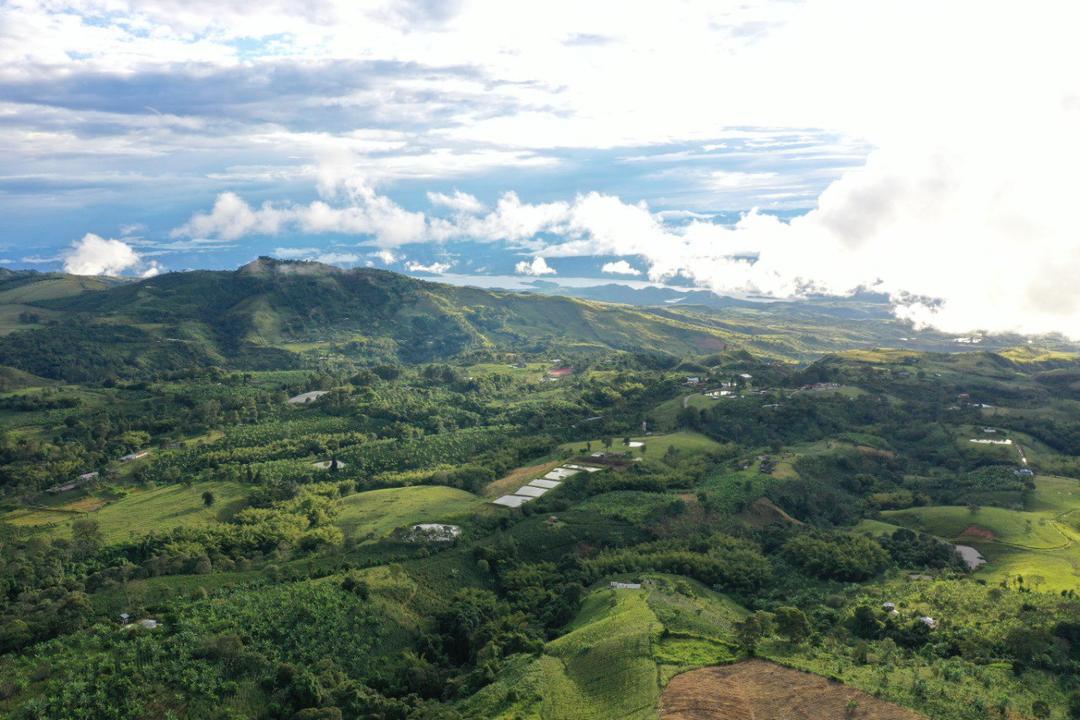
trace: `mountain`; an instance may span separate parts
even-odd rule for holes
[[[234,271],[199,271],[171,273],[135,282],[101,285],[28,302],[29,310],[48,316],[33,332],[13,332],[0,340],[0,363],[45,377],[79,381],[102,375],[131,376],[198,365],[217,365],[239,368],[287,367],[296,365],[302,350],[333,346],[371,360],[432,361],[481,350],[557,350],[565,353],[626,350],[680,354],[712,353],[727,348],[731,334],[701,318],[663,316],[651,310],[561,297],[485,290],[430,283],[386,271],[365,268],[348,270],[322,264],[261,258]]]
[[[344,269],[317,263],[260,258],[234,271],[196,271],[172,273],[133,282],[55,274],[7,273],[0,280],[0,364],[45,378],[79,382],[110,377],[137,377],[208,366],[250,370],[299,367],[304,353],[338,352],[365,362],[430,362],[483,351],[552,352],[567,356],[616,350],[664,354],[673,357],[710,355],[734,347],[776,359],[806,361],[837,350],[888,346],[922,350],[999,349],[1017,345],[1020,337],[987,337],[977,344],[958,345],[954,336],[932,331],[918,331],[894,317],[881,297],[814,298],[804,302],[763,302],[723,298],[703,291],[686,294],[685,300],[708,300],[707,304],[666,303],[664,290],[643,295],[660,305],[628,305],[542,293],[498,291],[434,283],[374,268]],[[599,289],[598,294],[626,299],[641,291]]]

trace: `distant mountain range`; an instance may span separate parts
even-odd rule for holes
[[[929,350],[969,349],[947,334],[917,331],[892,316],[882,297],[818,298],[796,302],[765,302],[721,297],[706,291],[682,292],[665,288],[636,289],[617,284],[575,289],[539,285],[535,292],[508,292],[439,284],[376,269],[344,269],[316,263],[261,258],[233,271],[189,271],[135,281],[6,270],[0,274],[0,364],[43,377],[68,381],[112,377],[129,377],[207,365],[235,368],[286,367],[300,364],[303,353],[338,352],[362,361],[424,362],[493,350],[568,354],[616,350],[684,356],[706,355],[736,348],[779,359],[808,360],[839,349],[885,346]],[[978,347],[989,350],[1019,343],[1018,337],[987,337]]]

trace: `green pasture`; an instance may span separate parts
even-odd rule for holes
[[[80,498],[65,504],[46,507],[23,507],[7,513],[2,519],[15,525],[40,527],[43,533],[51,537],[70,536],[71,526],[76,519],[89,518],[98,522],[107,544],[121,542],[134,535],[142,535],[152,531],[163,531],[178,527],[197,527],[211,525],[229,516],[240,505],[247,494],[248,488],[237,482],[211,481],[190,486],[172,485],[147,490],[133,489],[126,496],[114,501],[106,500],[98,509],[86,509],[98,503],[88,502],[89,498]],[[212,507],[205,507],[201,493],[210,490],[216,498]]]
[[[462,490],[441,486],[413,486],[367,491],[354,494],[342,499],[340,511],[334,522],[350,536],[367,540],[377,540],[387,537],[394,530],[405,525],[418,523],[459,522],[485,503],[484,499]]]

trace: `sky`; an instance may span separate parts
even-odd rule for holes
[[[5,267],[136,276],[198,268],[233,268],[260,255],[380,268],[479,284],[508,276],[557,282],[646,282],[788,298],[872,290],[890,296],[897,317],[952,332],[1058,333],[1080,340],[1080,221],[1075,210],[1080,181],[1080,46],[1073,37],[1080,15],[1076,2],[784,0],[612,2],[269,0],[0,0],[0,261]]]

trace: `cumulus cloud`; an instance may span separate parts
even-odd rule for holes
[[[140,268],[144,264],[138,253],[128,244],[120,240],[103,238],[93,233],[87,233],[84,237],[73,243],[70,250],[63,258],[64,271],[78,275],[117,275],[125,271]],[[152,263],[142,271],[145,276],[157,274],[159,267]]]
[[[389,250],[384,249],[376,252],[369,253],[368,256],[380,260],[385,265],[389,266],[400,261],[401,257]]]
[[[520,261],[515,266],[515,271],[519,274],[534,276],[540,276],[552,274],[556,274],[556,270],[548,265],[545,258],[537,256],[530,261]]]
[[[452,195],[436,192],[428,192],[427,197],[430,203],[435,206],[442,206],[457,211],[473,214],[477,214],[486,210],[486,206],[473,195],[455,189]]]
[[[604,264],[601,269],[602,273],[628,275],[642,275],[641,271],[634,267],[624,260],[609,262]]]
[[[411,272],[416,272],[440,275],[448,271],[453,266],[454,262],[433,262],[426,265],[416,261],[407,261],[406,268]]]

